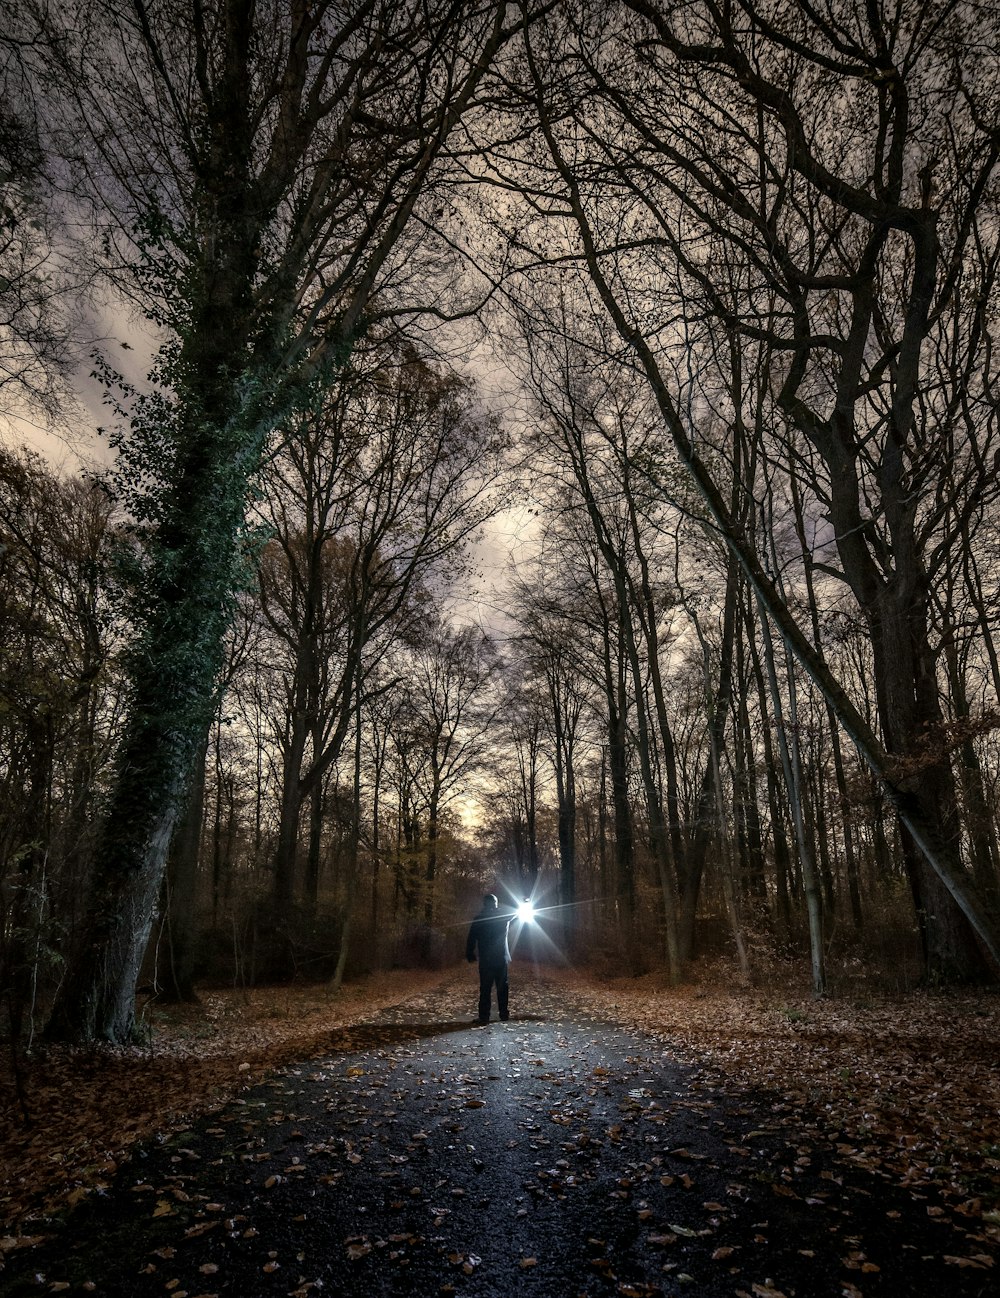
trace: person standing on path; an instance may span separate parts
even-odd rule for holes
[[[478,947],[480,986],[478,1017],[479,1024],[489,1023],[493,985],[496,985],[499,1018],[504,1022],[509,1019],[508,1004],[509,992],[508,969],[511,958],[508,940],[509,925],[513,917],[509,911],[500,911],[498,899],[494,894],[485,894],[480,912],[471,923],[466,946],[466,958],[470,963],[475,961]]]

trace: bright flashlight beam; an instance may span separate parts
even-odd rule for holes
[[[526,900],[518,904],[516,915],[518,920],[522,923],[529,923],[533,921],[535,914],[535,909],[533,905],[530,901]]]

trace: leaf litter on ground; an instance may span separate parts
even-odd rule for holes
[[[671,988],[657,975],[611,979],[552,971],[596,1016],[651,1033],[672,1055],[700,1068],[704,1086],[722,1085],[772,1097],[771,1129],[798,1133],[804,1146],[813,1135],[835,1140],[837,1158],[909,1188],[915,1195],[931,1187],[946,1198],[953,1216],[984,1228],[995,1244],[1000,1238],[1000,995],[983,991],[915,992],[899,997],[814,1000],[803,994],[705,984]],[[946,1210],[933,1206],[927,1210],[932,1221]],[[735,1154],[750,1152],[736,1145]]]
[[[735,1158],[748,1157],[753,1138],[784,1131],[807,1164],[814,1141],[834,1150],[837,1159],[905,1186],[916,1199],[931,1188],[948,1205],[927,1207],[929,1223],[947,1213],[971,1240],[967,1253],[948,1258],[956,1268],[989,1268],[1000,1236],[1000,1002],[972,992],[865,1001],[825,1001],[710,983],[670,989],[654,976],[609,980],[570,970],[546,970],[543,976],[577,1016],[645,1031],[668,1053],[695,1066],[693,1090],[673,1103],[698,1110],[698,1085],[770,1097],[767,1125],[729,1146]],[[0,1254],[39,1240],[46,1214],[66,1209],[106,1184],[135,1142],[182,1132],[196,1115],[211,1112],[281,1067],[373,1043],[364,1020],[400,1001],[419,1013],[423,998],[445,984],[453,987],[457,1014],[468,998],[467,971],[446,974],[398,971],[359,982],[333,998],[317,987],[207,994],[201,1006],[151,1010],[152,1034],[148,1047],[84,1052],[46,1047],[24,1063],[24,1078],[33,1125],[19,1121],[11,1079],[4,1078],[0,1155],[8,1172],[0,1203],[8,1223],[0,1234]],[[558,1132],[586,1117],[586,1098],[628,1067],[637,1071],[627,1099],[635,1117],[658,1124],[667,1111],[643,1092],[640,1060],[604,1060],[578,1079],[585,1093],[565,1101],[558,1092],[562,1082],[541,1058],[523,1059],[524,1073],[551,1087],[536,1116],[521,1123],[532,1150],[549,1148],[542,1121]],[[669,1171],[657,1165],[657,1180],[697,1193],[698,1153],[669,1149]],[[573,1192],[574,1180],[557,1163],[538,1178],[530,1193],[560,1197]],[[455,1105],[476,1104],[478,1079],[467,1072],[450,1079]],[[649,1237],[659,1249],[692,1235],[690,1227],[673,1224]],[[643,1168],[614,1192],[625,1200],[653,1171]],[[298,1156],[268,1177],[276,1187],[303,1166]],[[844,1265],[863,1276],[867,1260],[845,1254]],[[363,1138],[343,1152],[351,1163],[364,1157]],[[772,1192],[795,1197],[794,1189],[777,1177]],[[349,1256],[365,1257],[364,1240],[354,1239]],[[359,1086],[367,1085],[364,1068],[348,1070]],[[455,1265],[463,1270],[479,1264],[465,1254]],[[706,1200],[703,1211],[718,1215],[723,1205]],[[433,1205],[436,1222],[445,1221],[448,1209]],[[716,1260],[731,1258],[722,1246]]]

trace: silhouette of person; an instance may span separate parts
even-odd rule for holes
[[[511,958],[508,940],[508,929],[513,916],[510,911],[500,911],[498,899],[494,894],[486,894],[480,911],[471,924],[466,945],[466,959],[474,963],[478,951],[480,986],[478,1020],[481,1025],[489,1022],[494,983],[496,988],[499,1017],[503,1022],[509,1019],[508,1005],[509,991],[508,968]]]

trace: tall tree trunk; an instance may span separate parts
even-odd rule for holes
[[[963,794],[966,828],[969,839],[969,853],[974,875],[984,896],[995,904],[1000,883],[1000,853],[996,838],[994,817],[989,806],[981,763],[973,738],[966,731],[956,751],[957,771]],[[956,719],[967,722],[971,715],[964,674],[961,669],[954,637],[949,635],[944,646],[953,709]]]
[[[775,922],[778,933],[786,940],[791,932],[791,917],[792,861],[786,829],[786,801],[782,800],[780,784],[780,762],[775,757],[770,711],[771,692],[766,682],[756,638],[752,635],[748,640],[749,655],[761,719],[761,740],[767,790],[770,826],[775,866]]]
[[[884,591],[873,616],[873,651],[880,712],[890,754],[906,755],[903,762],[917,770],[906,770],[903,777],[912,797],[921,808],[950,876],[965,877],[960,848],[960,823],[950,758],[943,744],[943,716],[941,712],[934,655],[928,642],[926,596],[913,582],[907,602],[896,584]],[[949,887],[918,846],[909,825],[903,824],[903,836],[907,869],[924,947],[926,972],[931,981],[960,982],[989,980],[990,975],[968,919],[958,914]]]
[[[745,642],[741,636],[736,642],[736,721],[733,746],[735,751],[734,772],[735,811],[738,834],[739,857],[741,868],[737,886],[743,892],[759,901],[766,897],[763,845],[756,791],[756,755],[748,704],[748,675],[746,667]],[[744,608],[746,640],[752,639],[754,628],[750,608]]]
[[[839,726],[834,709],[829,699],[824,699],[830,736],[842,823],[846,871],[852,919],[855,929],[860,931],[863,925],[863,917],[851,811],[847,790]],[[822,648],[823,641],[818,602],[815,589],[813,556],[807,541],[805,515],[794,464],[789,452],[789,480],[795,526],[801,554],[814,643],[818,650]]]
[[[836,908],[836,891],[828,839],[826,820],[826,807],[819,756],[814,745],[810,745],[810,760],[804,764],[801,773],[805,788],[804,808],[808,834],[814,861],[818,861],[818,869],[823,898],[824,914],[833,921]]]
[[[426,858],[424,876],[424,919],[429,927],[433,922],[438,860],[439,808],[440,788],[436,771],[429,803],[426,842]],[[429,932],[426,939],[430,941]]]
[[[678,924],[677,888],[687,872],[684,838],[681,832],[675,745],[669,719],[659,659],[660,640],[656,602],[635,499],[628,456],[627,441],[623,441],[623,477],[633,549],[639,572],[638,586],[622,559],[616,556],[616,562],[628,585],[632,605],[638,613],[645,647],[645,664],[654,703],[654,712],[659,734],[659,754],[665,778],[666,812],[664,817],[661,794],[657,790],[657,824],[665,823],[660,832],[669,844],[672,860],[661,865],[661,875],[672,871],[664,904],[670,904],[671,914],[667,919],[668,946],[679,975],[681,967],[680,940],[675,931]]]
[[[676,879],[673,872],[659,786],[657,781],[652,750],[648,705],[643,688],[641,664],[630,621],[627,616],[622,619],[623,632],[627,626],[627,645],[632,674],[636,713],[636,734],[640,771],[644,791],[648,825],[661,892],[664,917],[665,949],[668,977],[672,983],[679,983],[682,974],[677,939],[677,917],[678,913]]]
[[[798,719],[793,668],[790,663],[787,677],[789,692],[790,724],[786,727],[773,649],[773,644],[765,610],[760,606],[760,621],[767,674],[772,696],[772,706],[776,724],[778,743],[799,854],[808,916],[813,992],[815,996],[824,996],[826,991],[826,976],[821,892],[813,858],[804,825],[798,742]]]
[[[372,723],[374,754],[372,804],[372,865],[370,907],[370,919],[373,945],[376,957],[376,967],[381,969],[386,947],[381,940],[380,887],[381,880],[380,872],[382,845],[382,789],[387,747],[384,738],[380,739],[377,720],[373,718]]]
[[[748,981],[751,973],[743,927],[739,892],[735,881],[730,841],[725,829],[725,808],[719,754],[714,735],[710,735],[709,761],[712,773],[716,804],[715,809],[716,837],[720,878],[730,929],[736,950],[741,976]]]
[[[559,897],[561,926],[566,950],[571,952],[575,944],[574,935],[576,928],[576,823],[577,819],[576,776],[574,763],[576,730],[579,712],[559,664],[554,662],[547,667],[547,680],[552,721],[553,761],[556,780],[557,812],[557,831],[559,854]]]
[[[163,999],[179,1002],[197,1003],[198,999],[194,986],[197,885],[203,826],[208,744],[206,737],[195,764],[195,772],[184,813],[180,820],[171,845],[167,868],[164,924],[166,931],[166,960],[159,992]]]
[[[686,964],[694,955],[697,910],[707,855],[713,839],[710,826],[712,808],[721,814],[718,798],[716,764],[723,747],[732,698],[734,642],[741,586],[739,567],[726,552],[726,589],[718,669],[718,684],[713,687],[710,647],[695,609],[687,608],[702,650],[705,696],[708,719],[709,748],[694,815],[695,827],[693,841],[684,858],[684,872],[681,881],[679,940],[680,959]]]
[[[272,884],[272,899],[275,921],[280,924],[288,918],[295,900],[298,869],[298,859],[303,801],[302,770],[308,731],[306,718],[301,710],[294,709],[289,720],[289,733],[282,747],[282,771],[281,792]]]
[[[611,783],[615,846],[615,894],[620,911],[619,922],[627,941],[631,933],[635,906],[634,843],[631,805],[629,800],[627,758],[627,723],[624,679],[619,659],[617,687],[612,679],[607,679],[608,735],[608,767]]]
[[[313,783],[309,796],[309,827],[304,884],[304,901],[310,916],[315,916],[318,904],[320,872],[322,856],[322,838],[324,807],[324,787],[322,781],[317,780]]]
[[[348,958],[358,889],[360,868],[362,737],[361,687],[359,681],[355,711],[355,738],[352,787],[351,822],[349,829],[347,859],[340,940],[337,962],[331,985],[335,989],[341,988]]]
[[[854,813],[847,785],[839,728],[832,710],[827,710],[839,803],[841,811],[846,873],[852,920],[855,929],[860,933],[864,925],[857,846],[854,822]]]
[[[614,894],[609,874],[607,795],[608,763],[608,746],[603,744],[601,750],[600,778],[598,800],[598,822],[597,826],[598,848],[598,874],[601,899],[608,903]]]

